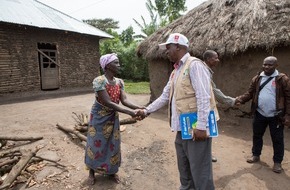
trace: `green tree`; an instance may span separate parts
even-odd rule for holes
[[[145,4],[148,11],[149,12],[151,21],[148,24],[145,20],[143,16],[141,16],[142,22],[142,24],[135,19],[133,17],[133,19],[135,22],[140,28],[144,35],[140,34],[135,36],[136,38],[140,38],[144,39],[149,36],[153,33],[159,28],[158,21],[158,14],[156,13],[157,9],[154,5],[151,0],[147,0],[146,4]]]
[[[151,19],[149,23],[146,22],[143,16],[141,16],[142,22],[142,24],[135,19],[133,19],[138,26],[139,26],[141,30],[145,35],[140,34],[135,37],[143,38],[143,39],[149,36],[153,33],[159,28],[165,26],[180,17],[182,12],[186,11],[187,9],[185,5],[186,0],[155,0],[155,5],[153,4],[151,0],[147,0],[146,5],[147,10],[148,10],[150,15],[150,19]]]
[[[127,47],[128,46],[132,43],[133,43],[134,39],[133,37],[135,33],[133,28],[134,27],[130,26],[128,28],[123,31],[122,32],[120,36],[119,35],[120,39],[124,45],[125,46]]]
[[[155,0],[157,11],[160,17],[165,19],[166,20],[170,23],[175,20],[181,16],[181,13],[179,12],[183,12],[187,10],[186,6],[185,5],[186,0]]]
[[[111,18],[107,18],[103,19],[93,19],[83,20],[83,22],[84,22],[99,29],[103,31],[106,31],[106,33],[108,29],[119,29],[119,21],[116,21]]]
[[[102,39],[100,42],[100,53],[101,55],[114,52],[114,53],[118,53],[123,46],[122,42],[120,41],[119,34],[115,31],[114,30],[119,28],[118,23],[119,25],[119,21],[115,21],[114,19],[110,18],[107,18],[103,19],[92,19],[84,20],[82,21],[92,26],[108,33],[114,37],[111,39]]]
[[[140,58],[136,54],[137,42],[133,39],[134,32],[133,28],[134,27],[130,26],[119,35],[115,30],[119,27],[117,27],[117,22],[111,19],[106,21],[110,22],[110,24],[103,23],[103,20],[98,19],[94,19],[90,20],[86,20],[86,24],[87,23],[95,27],[99,26],[99,28],[113,36],[113,39],[102,39],[100,42],[100,54],[103,55],[109,53],[117,53],[119,58],[122,69],[120,75],[121,78],[130,80],[135,81],[149,81],[148,66],[145,60]]]
[[[138,45],[138,42],[134,41],[128,47],[122,48],[122,50],[119,55],[120,62],[122,70],[120,78],[129,79],[135,81],[135,82],[140,81],[149,81],[148,65],[146,61],[143,59],[136,56],[136,49]]]
[[[109,53],[115,53],[119,54],[124,46],[122,42],[120,41],[119,36],[117,32],[110,29],[107,29],[109,32],[114,38],[110,39],[102,39],[100,42],[100,54],[103,55]]]

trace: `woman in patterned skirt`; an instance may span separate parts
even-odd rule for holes
[[[115,182],[119,183],[120,180],[117,174],[121,161],[121,151],[120,146],[121,142],[120,137],[120,129],[119,116],[118,111],[129,115],[133,117],[137,117],[134,109],[143,108],[132,103],[127,99],[124,89],[124,83],[122,79],[115,77],[119,70],[120,66],[118,58],[115,54],[107,54],[100,57],[100,64],[105,74],[94,79],[93,83],[93,87],[96,95],[96,99],[92,107],[90,117],[85,154],[85,163],[89,169],[89,176],[88,181],[92,186],[95,182],[95,172],[111,177]],[[120,101],[124,106],[119,106]]]

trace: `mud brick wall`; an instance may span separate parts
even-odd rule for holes
[[[93,79],[100,74],[99,67],[99,38],[96,36],[81,34],[71,32],[39,28],[14,24],[0,22],[0,94],[3,94],[16,92],[41,90],[41,80],[38,53],[38,43],[44,43],[56,45],[57,55],[57,63],[60,65],[59,70],[59,76],[60,88],[67,88],[91,86]]]

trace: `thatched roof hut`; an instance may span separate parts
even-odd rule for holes
[[[164,73],[163,68],[170,71],[165,73],[169,73],[172,69],[163,51],[158,49],[158,44],[166,41],[167,37],[172,33],[177,32],[181,33],[188,37],[190,44],[189,50],[192,55],[200,57],[206,49],[213,49],[217,51],[222,59],[221,66],[217,67],[215,74],[219,87],[233,85],[235,84],[228,84],[231,80],[235,81],[240,79],[246,81],[239,84],[240,88],[234,88],[232,92],[228,91],[232,95],[239,95],[235,92],[241,93],[246,89],[251,78],[260,68],[263,60],[265,56],[270,55],[276,56],[283,67],[282,72],[289,72],[290,48],[290,0],[209,0],[192,10],[166,27],[160,29],[141,43],[136,53],[149,61],[149,66],[152,94],[151,99],[154,99],[161,94],[162,89],[156,89],[153,83],[164,82],[160,86],[164,86],[170,74],[165,75],[165,79],[160,79],[161,75],[156,78],[154,72],[160,73],[160,69]],[[218,80],[222,74],[227,76],[222,79]],[[233,71],[234,77],[229,76]]]

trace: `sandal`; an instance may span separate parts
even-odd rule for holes
[[[121,182],[120,177],[119,178],[118,174],[112,174],[108,176],[112,179],[113,179],[114,182],[118,184]]]

